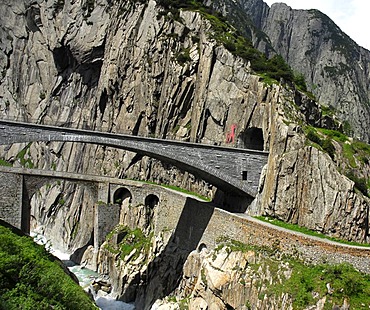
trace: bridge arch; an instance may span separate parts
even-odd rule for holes
[[[132,203],[132,194],[129,189],[128,189],[125,187],[120,187],[116,189],[113,195],[113,203],[115,204],[119,204],[124,205],[122,204],[128,205]]]
[[[37,141],[58,141],[88,143],[101,145],[123,149],[154,158],[173,165],[184,171],[189,172],[201,179],[215,186],[231,196],[243,196],[252,199],[256,196],[262,169],[267,162],[268,153],[255,150],[209,145],[162,139],[158,139],[127,135],[70,128],[43,125],[0,120],[0,145]],[[263,148],[263,143],[259,142],[258,148]],[[253,132],[248,133],[250,138]],[[258,134],[262,133],[257,129]]]
[[[205,252],[203,253],[207,253],[208,252],[208,248],[206,244],[204,243],[200,243],[197,248],[197,252],[200,253]]]
[[[64,238],[65,232],[53,229],[56,225],[64,223],[69,230],[69,236],[77,237],[79,241],[79,245],[84,245],[89,243],[93,231],[94,207],[98,198],[98,184],[93,182],[43,177],[37,177],[27,176],[23,187],[24,193],[22,205],[24,210],[28,210],[22,213],[22,230],[27,232],[34,231],[38,228],[42,228],[39,232],[51,239],[52,244],[57,240],[63,240],[66,246],[69,246],[70,239]],[[76,204],[79,211],[78,214],[73,213],[69,207],[72,203]],[[84,226],[84,231],[81,230],[81,226],[77,223],[81,220],[83,222],[89,222],[89,225]],[[66,198],[73,192],[73,200]]]
[[[145,207],[149,207],[150,209],[154,209],[159,203],[160,200],[158,196],[154,194],[148,194],[150,195],[146,196],[144,204],[145,204]]]

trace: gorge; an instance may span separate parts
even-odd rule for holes
[[[322,289],[299,285],[310,292],[299,300],[292,292],[279,288],[280,284],[305,269],[294,260],[299,259],[307,263],[354,263],[356,269],[368,274],[369,251],[365,249],[348,253],[338,247],[326,254],[318,255],[327,246],[267,228],[261,229],[254,216],[279,219],[332,237],[365,245],[369,243],[370,127],[368,68],[370,52],[357,46],[318,11],[295,11],[283,4],[275,4],[270,8],[260,0],[225,1],[163,1],[57,0],[19,1],[4,0],[0,4],[3,17],[0,23],[0,119],[103,132],[210,145],[227,148],[256,149],[269,154],[255,189],[256,197],[245,206],[246,214],[233,214],[231,194],[206,179],[149,156],[109,146],[65,141],[29,141],[0,147],[1,163],[19,167],[137,180],[180,187],[209,198],[212,202],[206,202],[145,183],[137,191],[149,186],[158,200],[135,200],[135,193],[124,191],[117,202],[119,213],[119,224],[96,249],[94,245],[94,211],[99,201],[84,184],[65,181],[45,184],[31,198],[32,227],[41,227],[52,243],[72,254],[72,259],[110,276],[117,297],[123,301],[135,302],[137,309],[176,309],[185,303],[189,309],[303,309],[311,306],[320,309],[357,305],[355,299],[331,293],[330,267]],[[285,255],[295,259],[286,262]]]

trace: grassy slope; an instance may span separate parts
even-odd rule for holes
[[[16,309],[78,309],[82,310],[87,309],[97,309],[94,303],[78,284],[74,282],[70,276],[66,274],[60,262],[45,250],[43,246],[35,244],[31,238],[27,236],[19,236],[4,226],[0,226],[0,309],[5,309],[9,310]]]

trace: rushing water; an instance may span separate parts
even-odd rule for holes
[[[101,275],[94,271],[76,264],[70,260],[70,255],[59,251],[52,248],[51,244],[48,241],[43,235],[36,233],[31,233],[36,243],[44,245],[48,250],[51,253],[65,263],[69,270],[74,273],[77,277],[79,281],[80,286],[86,291],[88,291],[90,286],[94,279],[101,278]],[[104,296],[99,296],[95,295],[94,298],[97,305],[100,309],[105,310],[133,310],[135,309],[134,305],[115,300],[115,299],[108,295]]]

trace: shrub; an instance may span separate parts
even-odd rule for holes
[[[355,187],[362,193],[366,196],[368,196],[370,197],[368,190],[367,180],[365,178],[361,178],[356,175],[353,170],[349,170],[348,172],[347,170],[346,176],[355,183]]]
[[[108,234],[106,238],[107,242],[106,249],[112,253],[117,254],[120,259],[124,259],[128,255],[135,249],[137,249],[133,257],[134,259],[138,257],[141,253],[147,256],[149,252],[151,245],[152,237],[152,233],[146,236],[141,229],[137,228],[133,230],[126,226],[119,225],[112,231]],[[117,235],[119,240],[118,244],[113,244],[112,239],[114,235]]]
[[[180,65],[184,65],[186,62],[191,61],[190,53],[190,49],[186,48],[187,49],[182,49],[178,54],[177,52],[176,59]]]
[[[334,159],[335,152],[335,148],[331,140],[332,139],[326,138],[322,143],[322,147],[324,151],[328,153],[331,158]]]
[[[310,141],[311,141],[321,146],[322,142],[321,138],[318,135],[314,129],[311,128],[307,131],[306,136]]]
[[[306,92],[307,91],[307,87],[304,76],[303,75],[299,73],[300,74],[294,75],[294,82],[298,88],[299,89],[302,91]]]

